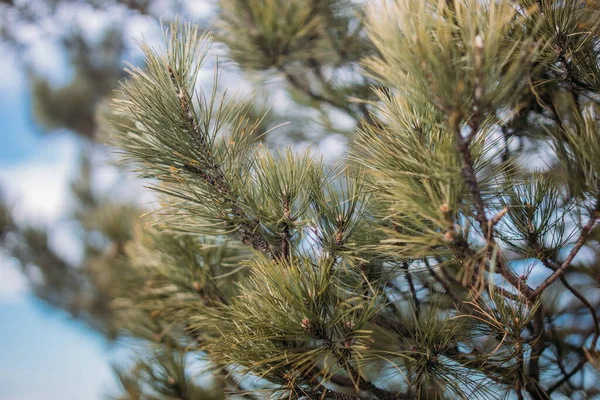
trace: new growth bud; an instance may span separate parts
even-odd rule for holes
[[[303,329],[308,330],[310,327],[310,322],[308,318],[303,318],[300,325]]]

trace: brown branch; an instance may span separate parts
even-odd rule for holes
[[[591,350],[594,351],[597,345],[598,340],[600,336],[600,321],[597,315],[596,309],[576,288],[571,285],[563,274],[560,279],[564,286],[577,298],[578,298],[589,311],[594,323],[594,336],[591,345]],[[548,269],[555,271],[560,267],[555,262],[544,256],[541,256],[540,260]],[[539,254],[543,252],[543,249],[536,243],[533,249]]]
[[[415,314],[417,319],[419,319],[420,315],[420,302],[417,295],[411,273],[409,271],[409,267],[408,262],[404,261],[402,264],[402,268],[405,272],[405,277],[408,283],[412,298],[413,301],[415,306]]]
[[[457,150],[462,160],[461,175],[471,198],[475,209],[475,218],[486,240],[488,256],[492,253],[495,246],[495,241],[492,234],[494,223],[489,223],[485,210],[485,206],[475,173],[473,160],[469,147],[472,140],[479,132],[481,121],[483,117],[482,110],[482,103],[484,87],[480,71],[483,62],[482,58],[484,45],[482,36],[477,35],[475,41],[475,60],[476,68],[475,75],[473,117],[467,122],[470,129],[467,138],[463,138],[460,126],[462,117],[461,112],[456,110],[449,113],[449,122],[455,136]],[[500,272],[504,279],[529,299],[534,298],[531,288],[510,269],[499,255]],[[503,215],[499,214],[498,221]]]
[[[479,117],[469,124],[471,131],[465,140],[462,135],[460,125],[461,115],[455,111],[449,116],[455,135],[457,149],[462,159],[461,175],[472,200],[475,211],[475,218],[486,240],[488,258],[497,246],[493,234],[493,227],[497,222],[495,217],[491,222],[486,216],[484,203],[475,174],[473,161],[469,146],[470,142],[477,134],[479,127]],[[534,335],[537,339],[533,346],[529,364],[529,374],[532,379],[528,384],[526,390],[535,398],[547,399],[548,397],[539,383],[539,360],[544,350],[545,350],[543,308],[539,306],[534,315]],[[511,270],[500,254],[497,258],[500,273],[504,279],[528,299],[533,302],[541,291],[535,291],[527,285],[525,281]],[[517,394],[521,391],[523,385],[519,384]],[[501,218],[501,213],[497,220]]]
[[[595,351],[600,334],[600,322],[596,313],[596,309],[577,289],[570,285],[565,276],[563,275],[560,279],[564,286],[576,297],[583,303],[585,307],[589,310],[593,320],[594,326],[594,335],[591,344],[591,351]]]
[[[328,397],[332,398],[336,400],[375,400],[371,398],[356,396],[344,393],[337,392],[330,389],[324,388],[326,389],[322,389],[314,390],[310,393],[302,392],[311,400],[320,400]]]
[[[433,268],[429,267],[429,266],[426,260],[426,264],[428,265],[428,270],[430,274],[434,279],[436,281],[443,287],[446,293],[446,294],[450,296],[457,307],[461,302],[456,294],[455,294],[450,285],[445,279],[435,272]]]
[[[412,399],[415,397],[408,394],[394,394],[388,391],[382,389],[378,387],[371,382],[363,378],[347,361],[344,356],[338,356],[338,363],[351,377],[361,390],[366,391],[373,394],[380,400],[405,400]]]
[[[290,225],[292,221],[290,206],[289,201],[289,196],[285,195],[283,205],[283,224],[280,235],[281,241],[281,257],[289,257],[291,249],[291,232]]]
[[[457,145],[457,149],[462,159],[462,163],[461,174],[474,205],[475,211],[475,219],[479,224],[479,226],[486,239],[487,245],[488,257],[491,253],[496,245],[495,240],[492,234],[493,228],[489,222],[485,212],[485,206],[474,171],[474,166],[469,146],[469,141],[463,138],[460,129],[460,115],[454,112],[450,119],[455,135]],[[503,278],[526,297],[527,299],[532,300],[535,298],[535,294],[525,281],[516,275],[499,255],[498,258],[499,271]],[[471,126],[472,131],[468,137],[472,137],[476,135],[475,129],[479,127],[478,126]]]
[[[582,229],[579,237],[567,258],[546,280],[535,289],[533,293],[535,297],[539,296],[545,289],[564,274],[571,264],[573,260],[585,243],[600,213],[600,201],[596,201],[594,209],[591,213],[589,221]]]
[[[347,350],[340,352],[336,352],[335,357],[338,365],[350,376],[352,380],[361,390],[369,392],[377,397],[378,400],[403,400],[414,399],[414,396],[407,394],[394,394],[378,387],[371,382],[363,378],[355,368],[349,363],[348,358],[350,354]],[[316,335],[323,341],[325,346],[332,346],[334,345],[333,341],[322,332]]]
[[[358,115],[346,105],[338,102],[332,99],[326,97],[321,94],[316,93],[312,90],[308,86],[304,84],[295,76],[287,70],[282,66],[279,66],[278,69],[284,76],[287,82],[294,88],[313,100],[320,103],[324,103],[334,107],[347,113],[351,115],[354,119],[359,119]]]
[[[539,382],[540,378],[540,357],[546,348],[546,344],[544,340],[545,334],[543,307],[540,305],[536,310],[533,319],[533,336],[535,339],[529,359],[528,373],[532,381],[530,381],[526,387],[526,389],[533,398],[549,399],[545,391],[541,386]]]
[[[517,396],[518,400],[524,400],[523,391],[523,378],[525,367],[525,363],[523,354],[522,345],[520,338],[515,345],[517,352],[517,362],[518,376],[515,380],[515,389]]]
[[[563,363],[564,358],[565,360],[565,351],[564,347],[559,345],[561,340],[559,339],[555,328],[553,319],[551,314],[548,317],[548,323],[550,336],[549,340],[553,343],[556,349],[557,355],[556,361],[560,371],[565,376],[568,374]]]
[[[587,358],[583,357],[574,369],[560,380],[550,387],[548,388],[547,393],[549,395],[556,390],[561,387],[564,383],[568,382],[571,378],[583,368],[587,362]]]
[[[459,124],[460,122],[460,116],[455,112],[451,119],[453,122],[453,128],[457,145],[457,149],[462,159],[461,175],[468,191],[472,199],[475,210],[475,219],[479,224],[484,234],[487,238],[489,234],[488,229],[488,220],[485,213],[485,207],[474,171],[474,165],[469,147],[470,141],[463,138]],[[476,133],[475,127],[471,127],[470,137],[474,136]]]
[[[202,166],[194,163],[185,163],[186,168],[199,174],[204,181],[221,195],[235,217],[239,220],[237,224],[237,232],[242,242],[258,251],[269,254],[272,258],[276,258],[280,255],[268,242],[264,236],[258,231],[260,222],[251,218],[244,212],[236,199],[236,195],[228,183],[219,165],[214,161],[209,144],[201,131],[191,106],[190,96],[179,83],[177,78],[171,67],[167,64],[167,70],[175,88],[186,123],[191,132],[193,137],[198,143],[203,160]]]

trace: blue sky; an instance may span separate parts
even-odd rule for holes
[[[48,307],[28,294],[15,301],[8,303],[0,303],[0,399],[62,399],[66,400],[91,399],[98,399],[114,390],[113,376],[108,362],[111,354],[109,346],[101,336],[92,332],[82,324],[74,321],[66,314]]]
[[[83,324],[73,320],[65,313],[50,307],[30,294],[26,283],[9,258],[0,255],[0,399],[66,399],[99,399],[114,391],[115,385],[110,365],[113,352],[102,336],[92,331]],[[18,73],[18,65],[6,48],[0,47],[3,58],[3,70],[0,74],[0,184],[11,202],[19,219],[50,225],[68,210],[67,190],[68,180],[75,166],[77,154],[77,139],[69,133],[46,135],[41,133],[31,120],[29,92],[24,77]]]

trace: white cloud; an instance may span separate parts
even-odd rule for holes
[[[10,93],[23,87],[24,83],[22,70],[13,66],[18,65],[17,58],[13,49],[7,45],[0,43],[0,54],[2,54],[3,64],[4,65],[13,67],[0,68],[0,86],[3,91]]]
[[[334,135],[328,136],[321,140],[319,144],[318,151],[322,154],[325,161],[329,162],[333,162],[340,159],[345,153],[347,149],[347,139],[343,135],[338,134]]]
[[[70,135],[55,135],[43,139],[30,158],[22,162],[0,168],[0,184],[7,198],[9,205],[13,205],[15,219],[20,222],[30,222],[36,224],[48,224],[56,221],[65,214],[69,207],[68,188],[70,178],[74,169],[77,151],[76,140]]]
[[[186,12],[185,16],[189,16],[188,19],[196,19],[207,18],[211,13],[215,11],[214,6],[207,1],[192,1],[185,3]]]
[[[0,304],[12,303],[20,301],[29,291],[28,283],[26,279],[15,264],[14,261],[4,254],[0,253]]]

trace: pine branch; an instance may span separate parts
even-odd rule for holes
[[[442,277],[431,267],[425,258],[425,263],[426,263],[429,274],[433,277],[436,282],[440,283],[446,292],[446,294],[450,296],[456,306],[462,303],[448,282]]]
[[[475,209],[475,219],[479,224],[486,239],[491,241],[487,217],[485,211],[485,207],[474,171],[474,166],[472,156],[469,147],[471,140],[477,133],[477,126],[471,127],[471,131],[467,139],[463,138],[461,130],[459,126],[460,120],[460,115],[455,111],[450,118],[451,123],[454,132],[457,145],[457,149],[462,159],[462,163],[461,174],[474,205]]]
[[[589,235],[597,219],[600,215],[600,198],[596,203],[587,223],[582,229],[578,239],[565,260],[547,279],[534,290],[533,295],[536,297],[540,295],[544,290],[563,275],[570,266],[575,257],[586,242]]]
[[[405,277],[409,286],[409,289],[411,293],[415,308],[416,318],[419,319],[420,313],[420,302],[417,295],[412,277],[410,272],[409,271],[409,267],[408,262],[404,261],[402,264],[402,267],[405,272]]]
[[[281,245],[281,257],[291,257],[291,234],[290,223],[292,222],[289,196],[284,196],[283,209],[283,225],[280,236],[282,244]]]
[[[328,397],[337,400],[375,400],[367,397],[356,396],[334,391],[330,389],[323,389],[319,390],[315,390],[310,393],[309,400],[320,400]]]
[[[497,245],[493,236],[493,226],[487,218],[484,204],[475,174],[473,162],[469,146],[470,140],[464,139],[459,126],[460,116],[455,111],[450,118],[455,136],[457,149],[462,159],[462,163],[461,174],[475,207],[475,218],[478,223],[487,243],[488,253],[492,251]],[[532,300],[536,297],[534,291],[528,286],[526,282],[514,273],[499,256],[498,258],[500,274],[516,289],[524,295],[527,299]],[[478,133],[472,129],[468,137],[472,138]]]
[[[279,252],[273,248],[259,231],[260,222],[249,217],[242,209],[240,205],[236,200],[237,196],[227,181],[219,165],[215,162],[208,144],[199,128],[195,117],[190,105],[191,94],[186,93],[183,86],[178,81],[171,67],[167,64],[167,69],[176,91],[180,104],[183,113],[194,138],[200,146],[208,171],[205,171],[202,166],[194,163],[186,163],[187,168],[197,173],[212,187],[222,196],[225,202],[230,208],[233,214],[239,220],[237,230],[238,235],[243,243],[249,245],[258,251],[268,254],[275,259],[280,256]]]
[[[380,400],[396,400],[413,399],[413,397],[409,395],[401,394],[394,394],[378,387],[371,382],[363,378],[347,361],[342,358],[339,358],[338,362],[342,368],[345,368],[347,372],[351,375],[352,379],[357,383],[360,389],[371,393],[376,396]]]
[[[349,107],[348,103],[341,103],[333,99],[326,97],[322,94],[315,93],[311,88],[304,84],[295,76],[282,66],[279,66],[278,69],[284,76],[286,80],[291,86],[311,99],[316,102],[321,103],[327,104],[348,114],[357,120],[361,118]]]
[[[369,398],[365,397],[359,397],[337,392],[334,391],[329,389],[324,389],[326,390],[322,393],[323,395],[332,397],[337,400],[370,400]]]
[[[591,343],[591,351],[595,351],[600,334],[600,322],[595,307],[590,303],[586,297],[568,282],[567,278],[562,274],[560,279],[564,286],[578,299],[582,302],[584,306],[588,309],[593,320],[594,336]],[[542,255],[539,259],[547,268],[553,271],[559,270],[560,266],[550,259]],[[531,248],[538,254],[543,254],[544,250],[536,242]]]
[[[546,392],[549,397],[554,391],[555,391],[561,387],[562,385],[566,383],[586,365],[588,361],[584,356],[579,362],[573,369],[573,370],[566,375],[561,379],[548,388]]]
[[[259,400],[262,399],[258,396],[253,394],[248,390],[244,389],[241,383],[236,379],[232,375],[225,367],[219,368],[219,372],[226,381],[233,386],[233,393],[239,395],[244,398],[251,400]]]

